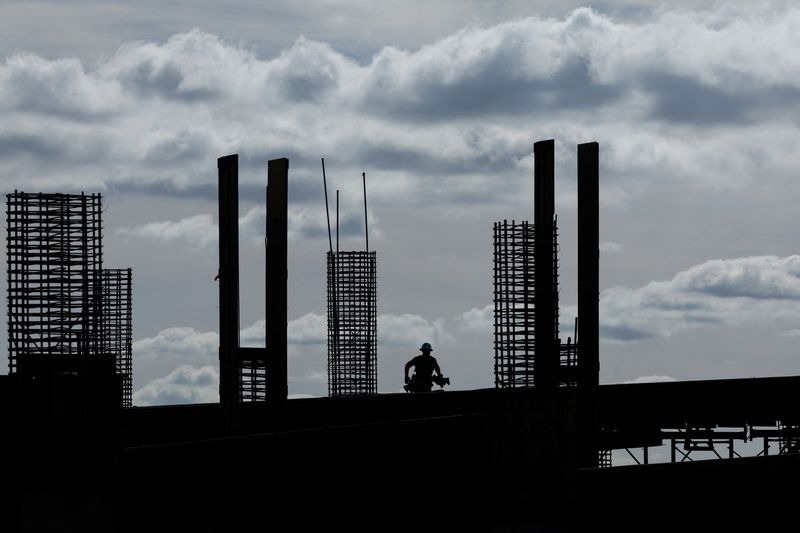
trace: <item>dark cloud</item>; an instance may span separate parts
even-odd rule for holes
[[[617,326],[607,325],[601,325],[599,330],[601,338],[618,341],[629,342],[642,340],[654,337],[655,333],[653,332],[622,325]]]
[[[59,165],[75,163],[75,145],[95,145],[96,161],[113,161],[113,167],[88,169],[83,180],[146,193],[213,198],[216,156],[239,152],[241,182],[253,199],[264,196],[260,189],[268,158],[286,156],[292,161],[292,202],[318,202],[318,157],[328,156],[347,166],[345,173],[356,175],[362,170],[393,173],[408,179],[403,191],[392,190],[392,201],[418,201],[419,180],[435,177],[424,185],[426,197],[453,203],[490,202],[509,192],[506,187],[490,190],[474,183],[470,176],[482,175],[508,183],[517,176],[520,159],[530,156],[530,144],[539,137],[584,140],[594,137],[600,126],[615,159],[613,178],[632,183],[642,168],[659,167],[664,174],[687,175],[682,162],[717,151],[713,139],[641,126],[643,117],[703,131],[709,124],[762,130],[767,121],[784,119],[778,110],[796,107],[799,82],[788,76],[778,81],[757,50],[733,63],[742,35],[767,35],[779,45],[778,19],[767,18],[738,29],[731,25],[710,29],[708,20],[692,14],[665,14],[648,21],[615,20],[590,9],[577,9],[561,21],[531,17],[484,28],[469,28],[410,52],[387,46],[362,64],[321,42],[303,38],[273,57],[261,58],[245,46],[198,29],[172,36],[165,42],[131,42],[88,67],[77,60],[48,60],[28,54],[13,56],[0,65],[0,93],[7,132],[0,133],[10,163],[28,153],[39,158],[32,170],[46,178],[55,175]],[[631,144],[645,142],[672,142],[671,157],[660,156],[656,148],[629,158]],[[710,40],[716,46],[668,48],[679,28],[686,32],[686,42]],[[38,132],[19,134],[27,113],[38,113]],[[759,156],[751,150],[737,150],[741,168]],[[788,20],[800,16],[791,10]]]
[[[650,115],[654,118],[670,122],[691,124],[696,127],[709,127],[752,123],[763,121],[766,115],[781,113],[800,107],[800,90],[794,87],[752,87],[748,84],[741,88],[735,83],[710,85],[699,79],[666,72],[652,72],[641,77],[642,87],[653,99]]]
[[[446,80],[436,77],[421,76],[400,90],[384,90],[377,85],[366,95],[364,104],[370,113],[387,115],[396,120],[418,123],[480,117],[501,120],[504,115],[536,117],[554,112],[596,108],[619,100],[626,93],[621,88],[597,83],[590,78],[587,65],[576,57],[566,62],[545,79],[527,79],[517,66],[524,52],[512,49],[497,54],[494,60],[478,66],[474,71],[466,72],[458,80]],[[443,63],[442,71],[448,67]]]
[[[704,84],[699,80],[664,72],[657,72],[644,76],[642,82],[648,94],[653,96],[652,116],[662,120],[690,123],[697,126],[710,126],[733,123],[742,123],[747,119],[752,103],[752,95],[733,94],[720,87],[711,87]]]
[[[7,157],[26,155],[38,158],[52,160],[64,156],[68,149],[68,147],[54,139],[48,138],[44,136],[35,134],[19,134],[2,132],[0,135],[0,156]]]
[[[514,152],[516,147],[502,147],[509,151],[503,151],[492,153],[477,149],[472,153],[455,157],[444,154],[437,154],[428,147],[419,146],[411,147],[394,146],[386,144],[375,145],[368,142],[357,149],[357,157],[364,165],[384,170],[398,170],[416,174],[439,176],[448,175],[460,175],[481,172],[492,174],[506,173],[514,169],[519,154]]]
[[[126,180],[113,186],[114,191],[125,194],[136,194],[149,195],[161,197],[186,198],[199,198],[211,200],[217,198],[217,183],[200,183],[183,185],[179,185],[174,181],[168,177],[161,180],[152,181],[153,177],[149,175],[138,180],[134,178]]]
[[[202,87],[188,88],[184,87],[184,76],[178,65],[173,62],[157,65],[150,61],[143,61],[119,77],[123,89],[132,91],[149,96],[153,95],[171,99],[180,100],[193,103],[198,102],[208,102],[221,98],[221,92],[212,88]]]

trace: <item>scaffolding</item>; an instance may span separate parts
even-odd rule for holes
[[[340,251],[327,253],[328,364],[328,396],[371,394],[377,393],[377,370],[376,251]]]
[[[114,356],[116,372],[120,378],[122,386],[122,407],[128,407],[132,406],[132,269],[102,269],[102,303],[103,315],[101,336],[103,345],[103,353]]]
[[[7,195],[7,281],[9,373],[17,373],[19,359],[31,356],[62,357],[99,355],[103,349],[100,339],[102,313],[101,302],[102,234],[100,194],[78,195],[15,192]]]
[[[494,361],[495,387],[502,388],[531,387],[534,383],[534,225],[527,221],[505,221],[494,223],[494,341],[495,357]],[[553,278],[557,296],[558,286],[558,262],[557,227],[554,223]],[[554,319],[556,336],[558,338],[558,306],[556,302]]]

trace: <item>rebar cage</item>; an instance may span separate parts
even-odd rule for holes
[[[101,336],[103,345],[103,352],[114,356],[116,371],[120,377],[122,385],[122,407],[128,407],[132,406],[132,273],[131,269],[102,269],[102,303],[103,315]]]
[[[78,195],[15,192],[7,195],[7,284],[9,373],[16,373],[19,358],[29,355],[62,356],[86,356],[100,354],[103,349],[100,339],[102,313],[101,304],[102,233],[100,194]]]
[[[532,387],[534,382],[534,225],[527,221],[513,221],[494,222],[494,270],[493,275],[494,291],[494,362],[495,386],[499,388]],[[558,294],[558,258],[557,227],[554,223],[553,278],[556,295]],[[554,318],[556,337],[558,337],[558,306],[556,302]]]
[[[239,370],[239,400],[242,402],[262,402],[267,400],[267,366],[264,358],[241,358]],[[240,348],[238,352],[243,353],[248,350],[256,352],[261,350],[256,348]]]
[[[327,252],[328,387],[329,396],[372,394],[377,393],[377,314],[376,253],[364,251],[340,251],[335,253]]]

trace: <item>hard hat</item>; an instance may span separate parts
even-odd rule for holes
[[[432,348],[430,343],[426,342],[424,343],[423,343],[420,349],[422,351],[432,351]]]

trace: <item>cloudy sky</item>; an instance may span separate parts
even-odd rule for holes
[[[279,157],[290,158],[289,390],[292,395],[326,395],[325,253],[327,245],[320,158],[325,156],[330,190],[341,189],[341,248],[363,247],[361,172],[367,173],[370,205],[370,246],[378,251],[379,391],[392,393],[401,389],[403,363],[429,341],[454,390],[493,386],[491,222],[532,218],[532,143],[556,138],[557,193],[561,251],[561,311],[565,332],[576,313],[576,143],[598,141],[601,149],[601,383],[800,374],[800,257],[797,242],[800,146],[800,10],[787,2],[752,3],[609,1],[589,6],[575,2],[306,1],[244,2],[169,1],[101,2],[82,0],[71,2],[0,2],[0,179],[6,190],[104,193],[105,266],[134,268],[134,391],[137,405],[217,399],[216,157],[239,153],[243,345],[264,344],[263,228],[266,161]]]

